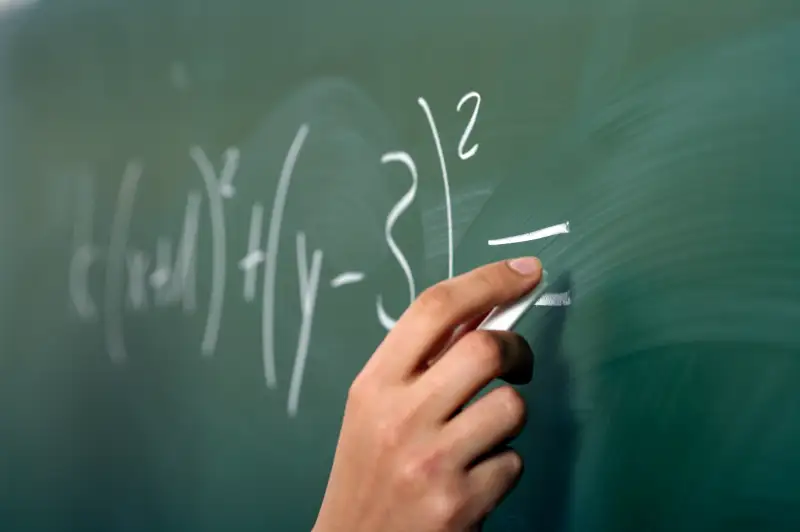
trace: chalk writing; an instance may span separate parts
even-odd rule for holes
[[[257,268],[259,264],[265,261],[266,254],[261,249],[261,232],[263,216],[263,206],[257,202],[252,206],[250,228],[248,239],[248,250],[246,255],[239,262],[239,267],[244,273],[243,296],[246,301],[251,302],[255,297]]]
[[[213,262],[212,283],[212,288],[206,327],[202,343],[202,351],[204,355],[213,355],[217,339],[221,318],[226,275],[226,244],[225,221],[223,197],[230,198],[233,194],[231,183],[238,166],[238,150],[230,149],[226,151],[223,167],[219,180],[215,175],[213,167],[206,155],[200,147],[195,146],[190,149],[191,157],[197,165],[206,187],[210,208],[210,214],[212,229]]]
[[[412,203],[416,193],[418,182],[418,173],[412,158],[405,152],[390,152],[383,155],[381,159],[382,164],[394,162],[404,165],[408,170],[412,180],[412,184],[408,191],[390,211],[385,224],[385,236],[388,246],[403,270],[408,284],[409,294],[409,304],[414,300],[416,292],[413,274],[406,258],[395,242],[391,233],[393,225],[402,214]],[[382,296],[378,294],[376,303],[379,322],[389,331],[396,324],[396,320],[389,316],[383,305]]]
[[[187,193],[182,227],[176,246],[173,238],[163,234],[156,237],[154,253],[129,246],[129,236],[138,187],[144,172],[143,162],[133,159],[125,166],[118,189],[107,250],[95,244],[95,194],[93,181],[88,175],[78,179],[72,255],[69,266],[69,293],[74,311],[81,320],[92,321],[98,318],[98,309],[89,287],[90,269],[101,260],[105,262],[103,321],[108,357],[117,364],[127,359],[123,319],[124,312],[143,312],[151,305],[158,307],[180,305],[185,314],[197,312],[197,272],[201,209],[207,199],[211,233],[211,279],[203,335],[199,341],[200,355],[206,357],[214,354],[219,338],[226,287],[228,253],[225,205],[237,195],[234,183],[241,156],[239,148],[231,147],[224,152],[218,174],[202,146],[191,146],[188,154],[202,180],[205,195],[199,185]],[[278,264],[283,219],[293,175],[313,125],[300,124],[283,160],[273,197],[266,236],[264,241],[265,206],[258,200],[251,204],[246,249],[242,249],[237,265],[242,277],[241,295],[245,302],[255,302],[259,273],[264,271],[261,299],[261,353],[265,386],[271,389],[277,388],[275,341],[276,321],[281,313],[275,308]],[[313,324],[322,282],[332,289],[343,290],[368,278],[363,271],[344,271],[322,280],[324,252],[309,240],[304,230],[295,233],[295,253],[299,294],[300,321],[288,389],[286,411],[291,418],[298,414],[303,383],[310,352]],[[401,169],[409,181],[406,190],[387,213],[384,226],[385,243],[404,274],[408,297],[404,304],[412,304],[417,292],[414,272],[393,234],[395,226],[416,200],[420,177],[416,163],[410,152],[395,150],[382,153],[380,164]],[[453,276],[452,211],[448,171],[438,130],[429,105],[421,96],[418,101],[427,120],[438,156],[445,196],[448,226],[448,278]],[[474,157],[478,149],[477,142],[468,148],[481,103],[480,95],[473,91],[463,96],[455,108],[458,113],[473,99],[475,104],[469,121],[460,138],[457,153],[461,161]],[[489,246],[518,244],[569,233],[569,221],[518,235],[489,240]],[[396,324],[396,318],[387,311],[383,293],[375,294],[375,319],[388,331]],[[549,293],[537,300],[536,306],[562,306],[571,304],[570,293]]]
[[[452,278],[454,270],[453,217],[449,176],[445,156],[439,132],[431,109],[424,97],[419,97],[418,102],[424,113],[431,131],[439,162],[444,189],[446,218],[447,222],[448,262],[448,278]],[[470,99],[476,99],[476,104],[468,124],[460,139],[458,147],[458,155],[463,160],[473,157],[477,151],[478,145],[473,145],[467,153],[463,151],[465,144],[473,130],[480,106],[481,98],[479,93],[472,91],[463,96],[456,106],[456,111],[460,112],[463,105]]]
[[[480,106],[481,100],[480,94],[474,91],[472,91],[463,96],[457,105],[457,111],[461,111],[462,106],[470,99],[475,99],[476,101],[475,106],[467,127],[461,137],[458,147],[458,155],[462,160],[466,160],[474,156],[478,149],[478,143],[474,144],[467,152],[464,152],[464,146],[471,133],[476,121]]]
[[[360,272],[343,272],[330,281],[330,285],[332,288],[336,288],[350,284],[357,283],[363,281],[365,277],[364,273]]]
[[[297,260],[302,320],[290,384],[287,409],[290,416],[294,416],[297,414],[299,399],[308,351],[321,269],[323,256],[323,252],[318,249],[313,252],[311,268],[309,272],[307,261],[306,240],[304,233],[300,232],[296,237]]]
[[[136,193],[139,181],[143,171],[142,164],[138,161],[132,161],[127,164],[122,178],[117,201],[115,214],[112,222],[106,273],[105,300],[105,333],[108,353],[112,361],[117,363],[122,362],[127,358],[126,346],[123,335],[122,310],[122,280],[124,272],[124,256]]]
[[[527,233],[503,238],[489,240],[487,245],[494,246],[514,244],[532,241],[547,238],[561,234],[565,234],[570,232],[569,221],[563,223],[551,226]],[[571,303],[570,295],[568,292],[545,294],[534,304],[537,306],[565,306]]]
[[[567,306],[571,304],[571,300],[569,292],[565,292],[561,293],[551,293],[542,295],[542,297],[536,301],[535,306]]]
[[[129,250],[126,254],[126,259],[128,275],[128,304],[135,310],[141,310],[146,308],[147,304],[146,278],[150,260],[148,256],[141,250]]]
[[[452,210],[450,188],[446,162],[436,123],[429,105],[423,97],[419,97],[418,102],[424,112],[431,130],[439,161],[444,188],[446,216],[447,221],[448,253],[448,278],[452,278],[454,267],[453,232]]]
[[[570,233],[569,222],[564,222],[566,223],[559,224],[524,234],[497,239],[489,240],[488,244],[492,246],[512,244],[536,240],[541,239],[560,234]]]
[[[268,236],[266,253],[262,303],[262,354],[266,384],[271,388],[275,388],[277,384],[275,365],[274,340],[274,313],[276,272],[281,224],[289,186],[293,171],[301,149],[309,133],[309,128],[308,124],[302,124],[298,130],[286,156],[280,175],[274,200]]]
[[[156,265],[148,280],[155,291],[155,303],[158,307],[182,302],[184,311],[193,312],[196,307],[196,280],[195,276],[197,243],[201,202],[201,193],[192,190],[187,197],[182,234],[178,248],[178,255],[172,264],[172,246],[170,240],[162,236],[157,240]]]

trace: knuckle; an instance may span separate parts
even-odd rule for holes
[[[364,380],[362,376],[357,376],[352,382],[348,388],[347,397],[347,403],[352,404],[359,403],[364,395],[364,388],[365,386],[363,382]]]
[[[373,399],[374,394],[373,390],[374,388],[367,374],[362,371],[352,382],[348,388],[347,397],[347,404],[350,406],[359,406],[363,404],[369,404]]]
[[[445,454],[442,449],[434,446],[429,448],[419,449],[407,456],[401,468],[401,481],[406,485],[410,485],[429,486],[433,484],[435,479],[440,477],[444,468]]]
[[[512,426],[521,426],[525,422],[527,410],[527,406],[522,396],[517,390],[510,386],[503,386],[495,390],[496,399],[505,417]]]
[[[411,457],[409,458],[401,459],[397,465],[395,473],[396,479],[400,486],[412,492],[416,491],[416,487],[424,483],[420,469],[420,464]]]
[[[502,292],[505,286],[505,276],[500,274],[500,269],[495,266],[497,265],[490,265],[475,271],[473,279],[476,286],[478,288],[484,293],[491,294]]]
[[[471,357],[478,364],[482,371],[498,374],[501,372],[503,364],[503,351],[501,343],[491,332],[482,330],[478,331],[473,331],[466,335],[464,339],[467,356]]]
[[[429,514],[428,518],[435,528],[441,530],[452,530],[455,525],[460,521],[460,518],[466,508],[467,500],[462,491],[454,488],[443,488],[438,490],[427,499],[429,505],[428,510]]]
[[[417,307],[425,316],[437,317],[451,307],[453,302],[453,297],[451,289],[444,281],[428,288],[422,292],[417,301]]]

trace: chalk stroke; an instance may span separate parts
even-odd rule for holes
[[[511,244],[532,241],[570,232],[569,222],[555,225],[528,233],[514,236],[491,240],[488,241],[488,245],[493,246]]]
[[[408,170],[412,179],[412,184],[409,190],[390,211],[387,217],[385,225],[385,239],[392,253],[400,265],[406,277],[409,290],[409,305],[414,301],[416,292],[413,274],[406,258],[394,240],[391,233],[394,225],[399,218],[410,206],[414,200],[418,182],[418,174],[414,161],[406,151],[386,152],[381,158],[381,163],[386,164],[393,162],[403,164]],[[391,330],[397,322],[387,314],[383,306],[382,296],[378,294],[376,303],[379,322],[385,329]]]
[[[309,272],[307,264],[306,241],[304,233],[299,232],[296,237],[297,259],[302,321],[289,389],[287,410],[289,417],[296,417],[298,409],[299,400],[306,364],[319,281],[323,256],[323,252],[318,249],[313,252],[311,269]]]
[[[158,237],[156,247],[156,265],[149,278],[150,285],[154,290],[156,294],[155,301],[157,305],[166,304],[165,297],[162,295],[166,286],[170,279],[171,263],[171,241],[166,237]]]
[[[202,353],[206,356],[213,355],[216,345],[222,316],[226,274],[226,240],[224,211],[222,190],[224,190],[223,179],[230,181],[238,163],[238,155],[226,150],[224,166],[219,181],[216,176],[212,165],[205,153],[199,146],[193,146],[190,150],[190,155],[198,167],[205,184],[208,198],[212,231],[212,278],[209,308],[205,330],[201,346]]]
[[[425,114],[431,131],[436,148],[441,170],[444,187],[446,211],[447,223],[448,245],[448,278],[452,278],[454,267],[453,232],[452,209],[449,183],[446,164],[440,139],[437,127],[430,108],[424,97],[419,97],[418,102]]]
[[[126,253],[126,259],[128,271],[128,302],[134,310],[144,310],[147,306],[147,295],[146,286],[147,272],[150,264],[150,260],[145,253],[139,250],[131,250]]]
[[[262,297],[262,354],[266,384],[270,388],[276,388],[277,382],[275,367],[274,338],[274,315],[275,293],[277,260],[281,225],[290,182],[299,153],[309,133],[309,128],[308,124],[302,124],[298,130],[286,156],[280,175],[273,203],[267,242],[264,281]]]
[[[564,292],[562,293],[550,293],[544,294],[536,301],[535,306],[543,306],[552,307],[569,306],[571,303],[570,292]]]
[[[470,135],[474,127],[479,110],[481,101],[481,97],[479,93],[472,91],[463,96],[457,105],[457,111],[460,112],[463,105],[470,99],[474,98],[476,101],[474,109],[467,127],[460,140],[458,147],[458,155],[462,160],[466,160],[474,156],[478,149],[478,143],[476,143],[466,152],[464,152],[464,146]]]
[[[258,250],[256,250],[249,253],[239,261],[239,265],[240,269],[244,270],[248,273],[253,273],[249,270],[253,270],[257,265],[265,260],[265,253]],[[253,296],[249,295],[250,291],[246,287],[251,283],[247,282],[245,290],[245,297],[249,302]],[[251,279],[249,275],[247,281]]]
[[[244,271],[243,296],[246,301],[251,302],[255,298],[257,274],[257,268],[260,263],[264,262],[266,255],[261,249],[261,234],[264,208],[260,203],[256,202],[251,209],[251,216],[248,240],[248,251],[244,258],[240,260],[238,265],[240,270]]]
[[[90,246],[81,246],[73,255],[70,266],[69,279],[69,287],[72,303],[75,310],[81,319],[86,320],[91,320],[97,317],[97,309],[88,287],[88,277],[90,268],[97,258],[97,254]]]
[[[88,282],[89,270],[97,258],[98,251],[93,244],[93,233],[94,199],[93,180],[87,176],[78,180],[75,214],[77,218],[73,230],[73,246],[75,250],[70,263],[69,274],[69,284],[70,298],[73,306],[79,317],[84,320],[96,319],[97,313],[96,305],[90,293]]]
[[[179,245],[178,255],[172,264],[172,243],[167,237],[161,237],[157,240],[156,259],[156,265],[148,280],[155,291],[154,301],[158,307],[183,301],[183,312],[190,313],[196,309],[196,251],[199,225],[200,209],[202,198],[198,191],[191,191],[187,196],[182,235]]]
[[[105,293],[105,337],[109,356],[113,363],[123,362],[127,358],[122,321],[122,287],[125,251],[137,188],[143,171],[141,163],[137,161],[130,161],[126,166],[121,181],[110,233],[109,254],[106,272]]]
[[[179,245],[179,254],[171,271],[169,288],[171,301],[183,301],[183,310],[187,313],[195,312],[196,306],[196,252],[199,229],[200,209],[202,197],[199,191],[191,191],[187,197],[182,235]]]
[[[240,152],[238,148],[234,147],[230,147],[225,151],[223,169],[220,175],[219,182],[219,189],[220,195],[224,198],[229,199],[233,197],[235,193],[235,189],[232,184],[239,166],[240,156]]]
[[[378,293],[376,304],[377,315],[379,323],[386,329],[390,330],[396,325],[397,321],[388,314],[385,309],[383,304],[382,295]]]
[[[347,285],[357,283],[363,281],[365,277],[364,273],[360,272],[345,272],[340,274],[330,281],[330,285],[332,288],[336,288]]]

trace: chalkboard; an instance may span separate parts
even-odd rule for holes
[[[0,5],[0,521],[8,531],[304,531],[312,527],[329,473],[348,385],[414,295],[438,281],[493,260],[535,253],[557,281],[518,327],[537,353],[534,381],[521,389],[530,406],[530,424],[514,444],[527,462],[522,483],[487,522],[487,531],[800,530],[800,43],[800,4],[791,0],[459,0],[426,1],[84,0],[3,0]]]

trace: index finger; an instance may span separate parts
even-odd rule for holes
[[[488,312],[494,307],[517,299],[534,288],[541,279],[541,263],[536,257],[524,257],[508,261],[496,262],[477,268],[466,273],[439,283],[425,290],[409,307],[386,337],[370,362],[375,370],[391,378],[403,379],[411,375],[430,357],[436,354],[433,350],[462,323],[478,315]]]

